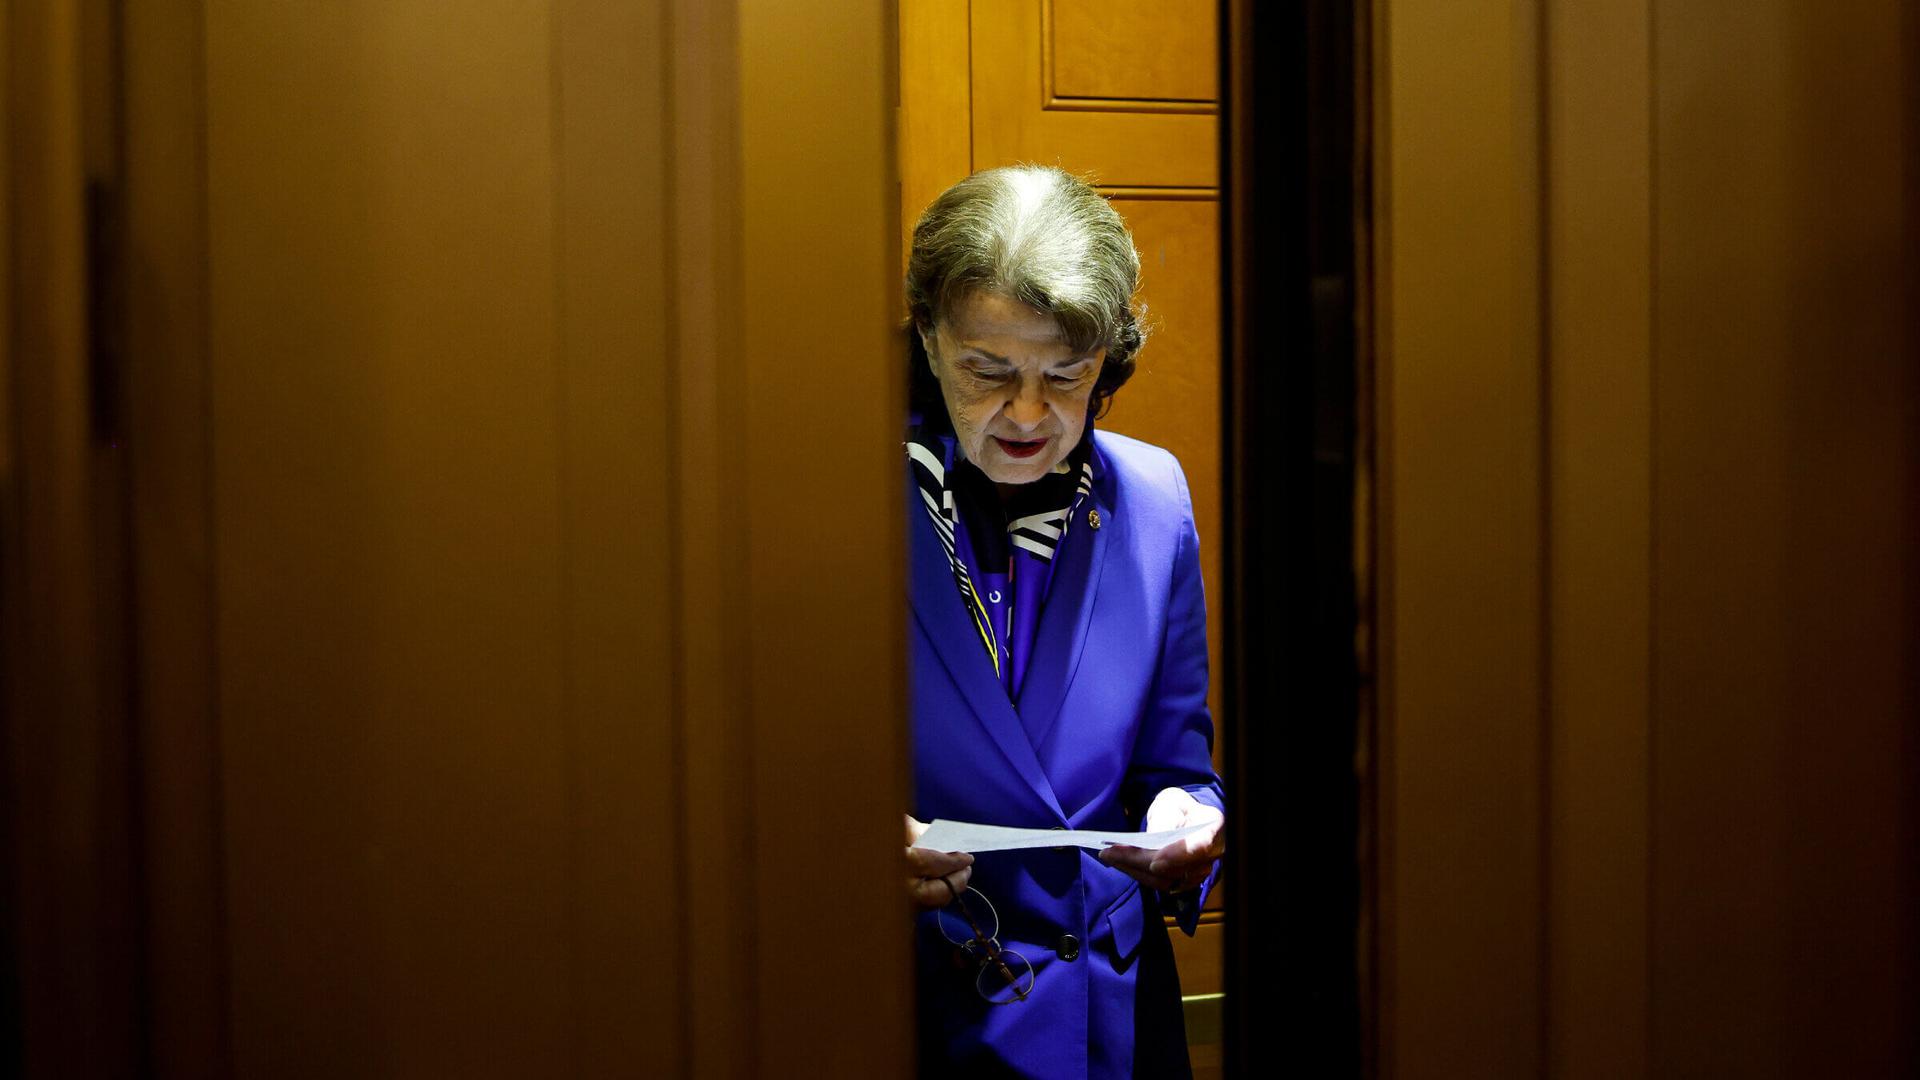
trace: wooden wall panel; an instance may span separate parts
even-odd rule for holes
[[[548,11],[521,4],[347,4],[307,7],[212,2],[206,24],[214,535],[235,1072],[251,1076],[527,1072],[566,1058],[567,747],[562,566],[553,147]]]
[[[972,173],[971,87],[969,6],[966,0],[903,0],[898,6],[900,48],[898,60],[900,104],[898,138],[901,181],[901,267],[910,253],[912,230],[923,210],[945,189]],[[899,318],[905,320],[904,295],[900,301]]]
[[[1395,1077],[1528,1076],[1540,1071],[1543,996],[1542,731],[1542,386],[1539,299],[1537,11],[1530,3],[1395,0],[1382,20],[1377,215],[1387,223],[1377,235],[1380,418],[1378,422],[1382,825],[1382,1070]]]
[[[135,526],[136,638],[140,644],[137,691],[146,904],[147,1068],[154,1077],[218,1080],[227,1070],[227,947],[224,918],[216,649],[207,338],[207,225],[204,177],[202,12],[197,5],[133,5],[123,8],[125,209],[124,280],[129,438],[132,454],[130,499]]]
[[[1547,292],[1546,368],[1548,625],[1547,841],[1548,1067],[1555,1077],[1645,1076],[1649,1067],[1648,896],[1651,854],[1648,797],[1651,780],[1653,543],[1652,495],[1653,141],[1649,126],[1652,74],[1650,8],[1556,0],[1546,7],[1544,282]]]
[[[670,863],[675,880],[687,880],[684,855],[670,859],[655,836],[685,805],[679,789],[662,775],[676,770],[677,725],[662,722],[663,703],[673,701],[674,608],[675,536],[655,523],[674,496],[672,365],[668,345],[670,267],[664,259],[642,255],[668,251],[669,125],[664,1],[557,0],[552,11],[553,30],[557,339],[558,414],[563,673],[568,831],[566,841],[568,1060],[581,1076],[669,1075],[689,1059],[680,1009],[635,1007],[659,999],[666,978],[684,978],[689,892],[660,889],[660,868]]]
[[[1220,419],[1222,387],[1220,377],[1220,274],[1218,204],[1215,199],[1160,199],[1116,195],[1112,201],[1133,232],[1142,263],[1141,300],[1147,307],[1151,334],[1132,379],[1116,397],[1102,427],[1142,439],[1174,452],[1186,473],[1203,554],[1203,580],[1207,595],[1210,653],[1220,657],[1222,602],[1219,550],[1222,538]],[[1221,716],[1222,680],[1214,678],[1208,698],[1215,717]],[[1215,740],[1215,764],[1225,776],[1219,739]],[[1217,890],[1210,899],[1217,904],[1223,895]]]
[[[1382,619],[1384,628],[1383,1061],[1392,1075],[1908,1075],[1915,1064],[1914,785],[1909,724],[1915,705],[1918,364],[1910,308],[1918,261],[1912,169],[1920,153],[1910,94],[1920,77],[1920,30],[1900,5],[1662,4],[1631,11],[1549,1],[1538,29],[1520,7],[1492,5],[1478,15],[1401,0],[1380,5],[1377,230],[1381,240]],[[1503,343],[1538,341],[1535,382],[1488,365]],[[1438,650],[1438,616],[1456,620],[1475,643]],[[1523,511],[1535,486],[1539,517],[1487,513],[1490,492]],[[1513,289],[1543,289],[1543,321],[1533,325]],[[1529,589],[1545,603],[1536,632],[1523,632]],[[1493,910],[1507,923],[1498,936],[1471,934]],[[1535,424],[1541,437],[1490,446]],[[1498,751],[1474,736],[1505,726]],[[1512,182],[1538,162],[1540,185]],[[1479,713],[1447,711],[1477,697]]]
[[[1021,162],[1059,164],[1075,172],[1092,174],[1101,185],[1212,188],[1218,184],[1217,119],[1209,113],[1150,111],[1084,111],[1052,107],[1035,89],[1044,86],[1042,5],[1031,0],[971,0],[970,15],[973,92],[971,116],[974,168]]]
[[[903,1073],[911,1056],[907,939],[896,879],[904,763],[897,465],[891,24],[886,6],[663,3],[427,4],[261,5],[213,2],[198,10],[131,11],[123,28],[129,93],[127,228],[140,649],[138,790],[148,815],[147,911],[146,972],[124,954],[105,973],[151,989],[149,1066],[158,1075],[789,1075],[801,1061]],[[817,953],[791,949],[796,881],[825,888],[873,997],[819,994]],[[823,419],[875,437],[860,460],[798,452]],[[113,760],[95,743],[72,775],[111,790]],[[794,299],[794,265],[826,267],[835,289]],[[73,1000],[39,995],[55,1018],[77,1019]],[[780,874],[823,835],[842,838]],[[799,55],[826,40],[840,63]],[[46,1075],[87,1064],[47,1055]]]
[[[745,426],[734,432],[748,474],[729,485],[743,506],[742,561],[730,568],[748,591],[745,681],[754,753],[749,782],[758,951],[753,996],[763,1076],[905,1076],[911,1072],[910,924],[900,895],[901,817],[908,793],[904,536],[900,512],[900,411],[906,388],[893,321],[900,281],[892,199],[898,188],[892,132],[895,41],[888,0],[753,0],[741,6],[740,223],[744,260],[738,295],[740,381],[728,384]],[[794,118],[830,116],[833,124],[795,124]],[[850,990],[838,978],[857,971]]]
[[[1043,0],[1045,62],[1048,66],[1047,98],[1053,106],[1084,107],[1104,99],[1115,110],[1142,110],[1156,107],[1217,103],[1218,95],[1218,5],[1202,0]]]
[[[682,1075],[730,1078],[756,1075],[760,1046],[740,1033],[757,1025],[753,996],[758,938],[753,930],[756,871],[751,855],[752,751],[745,694],[746,632],[743,562],[744,506],[729,494],[728,478],[745,475],[740,398],[729,375],[740,352],[738,311],[731,305],[742,273],[739,213],[737,9],[725,4],[674,4],[669,21],[670,55],[703,57],[703,63],[673,64],[670,72],[671,202],[668,333],[672,361],[674,479],[671,518],[677,581],[669,602],[676,607],[674,706],[679,718],[676,789],[682,828],[673,845],[673,886],[685,907],[680,970],[701,974],[688,982],[682,1022],[689,1038]]]
[[[1914,855],[1912,762],[1900,755],[1917,709],[1909,666],[1916,634],[1915,407],[1920,385],[1909,284],[1915,271],[1912,10],[1893,0],[1831,9],[1791,3],[1662,3],[1655,12],[1656,307],[1654,351],[1655,675],[1652,810],[1653,1048],[1662,1073],[1767,1076],[1910,1074],[1915,1060],[1912,896],[1903,894]]]

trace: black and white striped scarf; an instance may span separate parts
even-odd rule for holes
[[[953,475],[963,464],[953,461],[953,437],[943,433],[914,430],[905,446],[920,498],[940,540],[966,608],[999,675],[1003,653],[996,630],[974,586],[971,573],[956,548],[955,530],[966,526],[954,493]],[[1036,496],[1058,504],[1005,521],[1005,543],[1049,564],[1065,539],[1076,509],[1091,491],[1093,481],[1092,434],[1089,430],[1074,451],[1053,468],[1053,475],[1035,482]],[[972,545],[978,555],[981,544]],[[1072,475],[1073,483],[1061,482]]]

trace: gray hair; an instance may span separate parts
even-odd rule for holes
[[[906,284],[909,315],[917,328],[929,331],[956,300],[976,291],[996,292],[1054,317],[1067,344],[1077,351],[1108,350],[1092,399],[1096,410],[1132,375],[1135,355],[1145,341],[1144,311],[1131,300],[1139,279],[1139,257],[1123,219],[1089,183],[1053,166],[1017,165],[980,171],[947,189],[924,211],[915,227]],[[913,333],[914,386],[923,390],[927,364]]]

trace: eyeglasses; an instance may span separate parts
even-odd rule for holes
[[[999,926],[997,912],[989,900],[977,890],[969,887],[954,895],[948,906],[939,910],[937,919],[942,933],[966,960],[977,965],[975,988],[989,1004],[1003,1005],[1025,1000],[1031,992],[1035,981],[1035,971],[1030,962],[1013,950],[1002,947],[997,940]],[[984,908],[984,916],[976,910],[976,905]]]

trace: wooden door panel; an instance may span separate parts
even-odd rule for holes
[[[1202,0],[1050,0],[1044,4],[1047,102],[1051,108],[1086,108],[1124,111],[1215,112],[1218,92],[1217,13],[1215,4]]]
[[[900,105],[898,132],[900,162],[902,269],[910,252],[913,228],[922,212],[943,190],[967,176],[972,169],[971,88],[969,61],[969,11],[965,0],[903,0],[899,9]],[[899,314],[905,319],[904,295]]]
[[[1143,265],[1139,296],[1147,311],[1149,339],[1139,355],[1134,376],[1116,397],[1101,426],[1163,447],[1176,454],[1187,475],[1201,547],[1203,575],[1207,598],[1210,655],[1221,656],[1221,589],[1219,543],[1222,517],[1219,421],[1221,406],[1219,339],[1219,246],[1217,201],[1210,198],[1146,198],[1137,196],[1114,197],[1112,203],[1131,226]],[[1216,717],[1220,716],[1220,679],[1213,680],[1208,701]],[[1224,774],[1217,738],[1214,764]]]
[[[973,0],[970,15],[973,169],[1023,162],[1056,164],[1109,186],[1211,188],[1217,185],[1217,120],[1211,113],[1134,108],[1124,111],[1061,106],[1048,93],[1044,5],[1036,0]],[[1080,43],[1091,39],[1075,30],[1073,72],[1085,69]]]
[[[1207,912],[1202,915],[1192,938],[1174,932],[1171,937],[1183,993],[1187,997],[1219,993],[1224,980],[1222,951],[1224,934],[1223,914],[1216,912]]]

